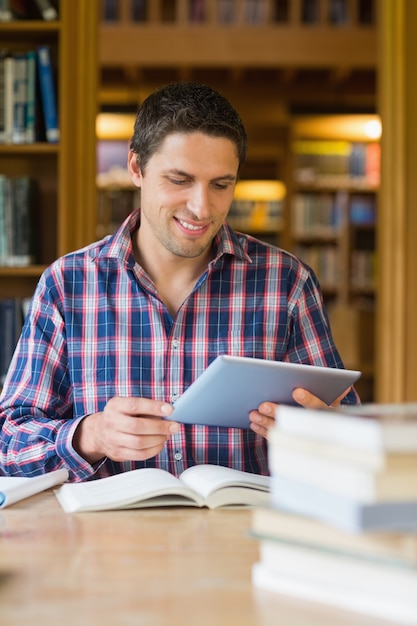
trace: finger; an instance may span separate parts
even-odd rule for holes
[[[143,415],[168,418],[174,409],[169,403],[146,398],[124,397],[117,396],[112,398],[108,401],[107,406],[110,410],[125,414],[131,416],[139,416]]]
[[[293,399],[299,404],[306,408],[312,408],[314,409],[327,407],[328,405],[308,391],[300,388],[296,388],[293,393]]]
[[[179,432],[180,427],[179,423],[166,420],[160,418],[152,415],[144,415],[146,416],[134,417],[125,417],[121,422],[121,432],[127,433],[140,436],[149,436],[156,435],[168,437],[172,434]]]
[[[126,460],[133,461],[143,461],[152,458],[161,452],[166,442],[166,437],[158,440],[154,439],[145,443],[142,442],[137,446],[133,444],[136,442],[128,441],[126,445],[110,446],[107,452],[106,456],[115,461],[121,462]]]
[[[275,417],[270,417],[263,414],[259,411],[251,411],[249,415],[250,422],[250,427],[253,431],[262,436],[266,437],[269,429],[275,425]]]

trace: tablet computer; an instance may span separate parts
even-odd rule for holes
[[[261,402],[268,401],[284,404],[295,404],[292,398],[292,391],[298,387],[306,389],[317,396],[327,404],[331,404],[343,391],[348,389],[361,375],[360,371],[265,360],[256,358],[219,355],[174,404],[174,410],[169,419],[183,423],[247,429],[250,427],[249,412],[257,408]]]

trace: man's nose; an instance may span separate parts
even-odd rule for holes
[[[203,184],[199,185],[194,185],[190,193],[188,204],[189,209],[199,218],[202,218],[208,215],[210,211],[210,192],[208,188]]]

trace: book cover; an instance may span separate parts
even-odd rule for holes
[[[3,385],[12,359],[21,330],[23,321],[22,318],[21,304],[19,299],[11,298],[2,298],[0,301],[0,344],[2,347],[0,354],[0,385]]]
[[[34,50],[32,50],[27,52],[27,91],[26,114],[26,143],[34,143],[36,139],[36,112],[37,98],[36,94],[37,90],[36,69],[36,55]]]
[[[8,265],[21,267],[29,265],[35,262],[36,258],[35,241],[35,214],[36,204],[35,183],[32,178],[25,176],[12,178],[12,209],[13,213],[12,228],[13,235],[12,248],[9,252],[8,259]]]
[[[34,0],[35,3],[42,17],[45,21],[53,21],[58,19],[58,12],[56,8],[53,3],[49,0]]]
[[[0,51],[0,143],[12,143],[13,125],[13,85],[14,63],[13,58],[9,52],[5,49]]]
[[[26,123],[27,101],[27,85],[28,81],[27,68],[27,57],[25,53],[13,55],[13,120],[12,143],[19,144],[26,143]]]
[[[49,143],[57,143],[60,136],[58,122],[58,114],[56,93],[54,79],[50,48],[47,46],[41,46],[37,48],[37,63],[43,113],[46,132],[46,138]]]
[[[6,176],[0,174],[0,266],[6,265],[7,250],[6,227]]]
[[[12,20],[13,16],[11,8],[10,0],[0,0],[0,22],[8,22]]]
[[[68,479],[68,471],[65,469],[60,469],[42,475],[31,477],[18,477],[0,476],[0,509],[4,508],[33,495],[64,482]]]
[[[6,134],[5,125],[6,122],[5,117],[6,113],[5,110],[6,103],[5,80],[5,60],[8,54],[7,50],[3,49],[0,49],[0,143],[5,143],[5,132]]]

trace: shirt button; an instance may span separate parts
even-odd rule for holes
[[[178,398],[178,394],[177,393],[173,393],[171,396],[171,404],[174,404]]]
[[[182,454],[180,452],[176,452],[174,455],[174,457],[175,461],[179,461],[182,460]]]
[[[172,345],[174,349],[178,349],[179,345],[179,343],[180,343],[178,339],[174,339],[172,343]]]

